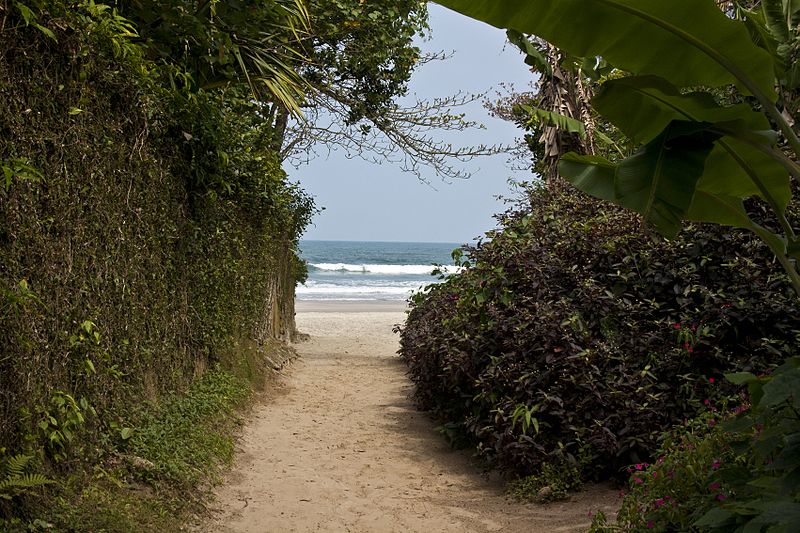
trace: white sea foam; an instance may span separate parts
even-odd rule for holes
[[[304,300],[325,300],[329,299],[342,300],[403,300],[409,297],[413,291],[421,289],[424,284],[413,282],[403,282],[393,285],[351,285],[347,286],[309,281],[306,285],[298,285],[296,289],[297,298]]]
[[[408,287],[386,286],[361,286],[345,287],[341,286],[335,287],[325,287],[315,286],[309,287],[300,285],[296,289],[296,293],[298,294],[392,294],[399,295],[408,294],[415,289]]]
[[[315,263],[310,266],[321,271],[361,273],[368,274],[399,275],[428,275],[432,273],[436,267],[432,265],[398,265],[376,264],[357,264],[335,263]],[[449,273],[458,271],[457,267],[451,266],[444,266],[439,269]]]

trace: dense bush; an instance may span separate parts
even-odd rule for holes
[[[3,26],[0,52],[0,280],[0,448],[11,454],[44,451],[45,463],[64,463],[63,457],[97,449],[92,437],[107,429],[108,421],[144,399],[152,400],[186,388],[216,362],[227,362],[236,341],[261,342],[293,334],[294,277],[302,275],[295,252],[297,240],[313,209],[310,199],[288,181],[270,144],[272,140],[246,90],[238,86],[210,93],[170,84],[182,73],[178,65],[154,65],[131,38],[130,25],[108,7],[90,2],[41,1],[26,6],[12,0],[0,2]],[[55,412],[54,421],[73,425],[57,450],[48,444],[59,429],[48,430],[47,415]]]
[[[531,191],[529,205],[503,215],[500,228],[467,252],[463,271],[415,296],[401,339],[401,354],[408,364],[420,407],[433,411],[450,437],[471,441],[489,462],[522,475],[538,473],[544,463],[570,462],[579,465],[585,479],[623,475],[626,465],[651,461],[661,431],[696,414],[706,399],[713,401],[731,392],[730,386],[718,384],[723,373],[733,370],[759,370],[791,354],[800,334],[797,300],[763,244],[741,232],[719,227],[691,226],[673,241],[651,239],[636,217],[577,193],[552,189]]]
[[[662,454],[654,465],[638,465],[629,482],[629,491],[614,523],[602,515],[595,516],[592,531],[763,531],[795,531],[800,521],[800,480],[797,475],[800,464],[800,358],[793,357],[771,374],[759,376],[747,373],[731,373],[726,378],[735,383],[748,385],[747,401],[732,413],[709,405],[709,411],[690,423],[669,433],[662,446]]]

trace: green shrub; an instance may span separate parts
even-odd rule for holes
[[[596,516],[591,530],[598,532],[621,531],[763,531],[794,531],[800,520],[800,399],[800,358],[791,358],[772,374],[758,377],[749,373],[732,373],[727,376],[734,384],[748,383],[751,408],[747,403],[723,417],[711,411],[667,435],[662,448],[662,455],[654,465],[638,465],[642,469],[632,472],[629,489],[615,523],[610,524],[605,516]]]
[[[160,485],[195,482],[187,473],[203,469],[180,454],[194,451],[202,458],[211,457],[190,445],[170,451],[140,428],[139,435],[129,423],[135,407],[186,391],[216,365],[258,378],[259,369],[236,347],[250,345],[254,355],[273,339],[290,337],[294,333],[293,293],[296,277],[303,275],[296,252],[298,238],[313,211],[313,202],[298,186],[289,182],[271,145],[275,138],[246,88],[234,86],[215,91],[189,90],[181,64],[155,63],[135,37],[130,24],[109,6],[88,1],[35,0],[30,2],[0,1],[3,30],[0,45],[0,447],[12,456],[36,456],[37,472],[58,482],[37,492],[13,493],[13,505],[0,502],[0,520],[22,524],[66,493],[79,496],[95,475],[105,479],[107,463],[121,445],[152,447],[163,454],[151,460],[158,468],[140,476]],[[230,455],[230,445],[174,421],[172,431],[184,431],[219,456]],[[116,480],[95,493],[111,501]],[[162,422],[158,430],[178,438]]]
[[[614,524],[609,524],[606,516],[600,513],[594,517],[592,531],[690,531],[691,527],[716,501],[727,497],[726,491],[714,478],[715,472],[722,465],[736,460],[729,443],[730,438],[720,427],[721,416],[715,412],[708,412],[665,434],[658,459],[653,464],[641,463],[626,469],[630,475],[627,494]]]
[[[719,382],[724,373],[736,370],[760,371],[788,356],[798,343],[798,302],[766,247],[748,235],[725,227],[689,226],[676,241],[655,240],[641,230],[638,218],[573,192],[532,190],[529,205],[503,215],[500,228],[458,259],[465,270],[415,296],[401,339],[401,355],[408,364],[420,406],[433,412],[452,431],[458,428],[475,446],[481,458],[521,476],[540,473],[543,463],[578,465],[584,478],[623,477],[627,465],[653,461],[661,432],[701,412],[705,400],[717,402],[734,392],[732,385]]]
[[[566,498],[569,492],[578,489],[582,484],[581,474],[577,467],[571,464],[565,463],[559,465],[544,463],[539,474],[527,476],[510,482],[506,491],[512,496],[522,500],[530,500],[541,503],[559,500]]]
[[[158,406],[146,406],[132,416],[130,437],[122,441],[120,449],[142,464],[147,464],[149,468],[134,468],[135,474],[142,480],[160,483],[167,482],[179,486],[195,484],[199,479],[208,478],[209,472],[216,470],[218,461],[229,462],[233,456],[233,444],[226,431],[221,430],[220,425],[230,425],[233,409],[239,405],[249,396],[250,390],[248,384],[227,372],[216,369],[206,373],[184,396],[172,398]]]
[[[0,358],[0,446],[21,454],[36,450],[28,436],[46,430],[57,437],[48,447],[58,446],[60,432],[36,428],[43,414],[54,410],[50,400],[56,393],[93,406],[104,419],[123,413],[128,406],[186,388],[225,355],[236,341],[258,343],[293,334],[293,289],[296,276],[302,275],[295,252],[298,237],[313,211],[313,202],[296,185],[289,183],[270,144],[273,137],[244,88],[191,93],[168,82],[179,66],[155,66],[131,37],[130,25],[107,6],[82,1],[72,4],[53,0],[21,4],[13,1],[0,4],[4,27],[0,58]],[[51,449],[48,456],[64,455],[64,451]]]

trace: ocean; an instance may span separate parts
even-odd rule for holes
[[[437,277],[431,275],[435,264],[443,265],[453,271],[451,252],[461,244],[454,243],[368,242],[302,240],[300,244],[301,258],[308,263],[308,278],[305,284],[296,286],[296,298],[302,300],[406,300],[413,291],[438,281]]]

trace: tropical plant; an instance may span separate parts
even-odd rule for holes
[[[559,166],[560,174],[584,191],[638,212],[663,235],[674,236],[680,229],[682,220],[695,220],[745,228],[754,232],[769,246],[786,271],[796,291],[800,294],[800,273],[795,262],[800,258],[800,242],[785,209],[792,197],[790,177],[800,178],[800,168],[796,161],[800,146],[790,113],[793,107],[778,99],[776,84],[782,94],[797,89],[797,64],[785,62],[796,55],[797,24],[800,6],[791,0],[762,2],[762,11],[737,10],[744,20],[732,20],[712,1],[679,0],[674,2],[619,0],[560,1],[538,0],[515,0],[499,3],[488,0],[442,0],[440,4],[498,27],[540,37],[575,57],[598,57],[630,76],[604,82],[591,103],[601,115],[642,146],[636,153],[617,162],[593,155],[566,154]],[[769,204],[776,227],[756,220],[745,207],[744,201],[755,196]],[[692,90],[701,87],[731,87],[733,103],[720,103],[710,90]]]
[[[0,465],[0,499],[10,501],[15,496],[29,489],[40,486],[52,483],[52,480],[39,473],[31,473],[27,472],[31,462],[35,457],[32,455],[18,454],[7,458],[3,458],[4,449],[0,449],[0,459],[4,459]]]
[[[297,65],[304,60],[299,44],[302,35],[308,31],[308,14],[303,0],[271,0],[254,3],[247,2],[204,0],[197,2],[170,0],[166,2],[147,0],[118,0],[116,4],[121,13],[134,22],[150,59],[166,65],[178,65],[189,74],[185,79],[194,85],[193,89],[210,89],[236,84],[246,84],[255,98],[276,102],[289,111],[298,114],[308,86],[297,72]]]
[[[709,402],[709,411],[700,417],[667,433],[662,446],[663,453],[653,465],[641,464],[630,469],[629,489],[615,523],[609,523],[606,517],[600,514],[594,518],[592,532],[637,531],[758,531],[794,531],[800,519],[800,481],[796,475],[800,460],[800,417],[797,412],[800,407],[800,358],[794,357],[772,373],[759,376],[746,372],[729,373],[726,378],[734,384],[747,385],[746,402],[732,413],[722,408],[718,410]]]

